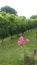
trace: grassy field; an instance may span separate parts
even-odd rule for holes
[[[13,37],[12,41],[10,38],[10,37],[5,39],[3,43],[1,45],[1,39],[0,42],[0,65],[20,65],[21,60],[23,60],[25,52],[26,53],[29,55],[32,55],[33,53],[34,57],[35,61],[35,65],[37,65],[37,54],[35,55],[34,56],[33,52],[34,48],[37,48],[36,41],[36,29],[31,29],[33,30],[28,31],[23,34],[24,38],[24,39],[28,39],[26,38],[30,39],[30,42],[20,46],[17,45],[18,38],[17,37]]]

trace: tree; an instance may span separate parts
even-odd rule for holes
[[[13,8],[12,8],[9,6],[5,6],[1,8],[1,12],[4,11],[7,13],[8,13],[12,14],[17,15],[17,11]]]
[[[37,15],[33,15],[29,18],[33,19],[37,18]]]

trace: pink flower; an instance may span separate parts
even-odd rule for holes
[[[24,40],[24,37],[22,36],[21,35],[17,43],[20,47],[21,44],[25,44],[26,42],[30,42],[30,40],[28,39]]]
[[[17,42],[20,47],[20,41]]]
[[[17,43],[18,43],[18,45],[24,44],[25,42],[24,38],[22,37],[24,36],[20,36],[20,37]]]
[[[20,41],[24,40],[24,37],[22,36],[21,35],[19,39]]]

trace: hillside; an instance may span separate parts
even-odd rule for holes
[[[36,48],[37,48],[36,41],[36,29],[31,29],[33,30],[27,31],[23,34],[24,38],[24,39],[28,39],[26,38],[30,39],[30,42],[20,46],[17,45],[17,43],[18,39],[15,35],[12,40],[9,38],[11,37],[9,37],[5,39],[4,40],[2,44],[1,43],[1,39],[0,42],[0,65],[20,65],[21,61],[21,59],[22,61],[25,53],[25,52],[29,55],[33,55],[34,55],[34,56],[35,64],[36,65],[37,65],[37,56],[36,54],[35,56],[33,52],[35,47]],[[20,35],[21,35],[21,34],[20,33]]]

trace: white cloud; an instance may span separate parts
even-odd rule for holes
[[[28,17],[29,17],[34,14],[36,15],[37,13],[37,0],[1,0],[0,3],[0,7],[7,5],[11,6],[12,7],[17,10],[18,14],[18,15],[22,15]]]

